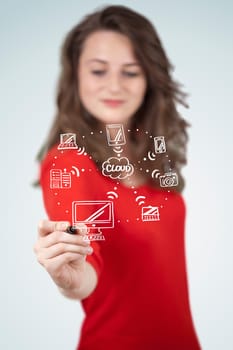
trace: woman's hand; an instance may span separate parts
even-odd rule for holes
[[[87,238],[87,228],[84,224],[77,227],[77,234],[70,234],[64,231],[71,225],[67,222],[57,222],[46,220],[44,220],[39,223],[38,230],[38,239],[34,247],[34,251],[37,257],[38,262],[47,270],[53,280],[60,289],[70,291],[76,291],[83,288],[83,284],[87,279],[84,273],[90,273],[90,264],[87,269],[87,264],[85,261],[86,255],[91,254],[93,250],[90,246],[90,242],[83,238]],[[96,280],[92,283],[96,284]],[[93,278],[93,271],[91,271],[92,275]]]

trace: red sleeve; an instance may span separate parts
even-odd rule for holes
[[[40,166],[40,184],[42,189],[43,201],[45,209],[50,220],[59,221],[69,221],[72,225],[72,202],[78,200],[86,200],[93,199],[95,195],[95,190],[94,181],[90,182],[88,179],[90,178],[90,173],[94,176],[96,169],[93,163],[86,154],[79,155],[76,150],[66,150],[60,151],[54,146],[47,154]],[[95,251],[92,254],[87,256],[86,259],[95,269],[99,277],[103,263],[100,252],[100,245],[92,240],[91,245]]]

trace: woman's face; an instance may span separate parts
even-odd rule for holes
[[[85,42],[80,58],[78,68],[78,85],[80,98],[82,103],[88,112],[94,116],[101,122],[105,124],[114,123],[121,123],[126,125],[131,117],[138,109],[143,102],[146,89],[146,78],[141,66],[134,56],[132,44],[127,36],[111,31],[103,30],[92,33],[88,36]]]

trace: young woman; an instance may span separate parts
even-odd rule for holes
[[[184,237],[185,207],[181,194],[184,184],[180,170],[185,161],[185,150],[187,139],[186,124],[177,111],[175,103],[179,102],[186,106],[183,94],[171,76],[172,66],[167,57],[154,27],[145,17],[124,6],[108,6],[88,15],[67,34],[62,49],[61,72],[57,93],[57,113],[47,140],[39,156],[41,161],[40,178],[44,203],[49,219],[41,221],[39,228],[39,236],[34,248],[39,262],[44,266],[63,295],[81,301],[85,314],[80,340],[77,349],[82,350],[153,350],[157,349],[198,350],[200,346],[195,332],[190,309],[186,268]]]

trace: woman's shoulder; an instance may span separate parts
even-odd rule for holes
[[[48,167],[61,167],[70,166],[74,166],[78,164],[80,166],[86,167],[87,165],[90,166],[92,165],[91,156],[87,154],[84,149],[85,148],[68,149],[70,148],[64,149],[59,149],[59,144],[57,144],[50,148],[42,160],[40,165],[41,169],[44,169]]]
[[[39,166],[39,181],[41,184],[41,181],[49,176],[53,178],[62,177],[68,176],[75,175],[80,178],[80,173],[86,174],[90,172],[90,174],[94,174],[96,172],[97,168],[90,155],[86,153],[84,149],[59,149],[58,145],[54,145],[46,154],[42,160]]]

